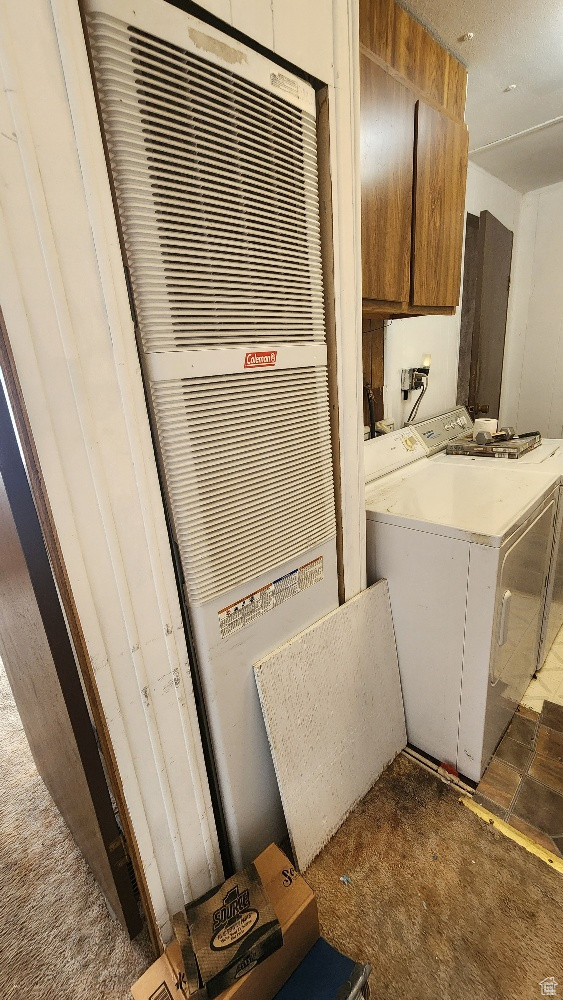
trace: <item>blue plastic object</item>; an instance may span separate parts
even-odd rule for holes
[[[356,963],[329,945],[323,938],[319,939],[283,987],[276,995],[275,1000],[337,1000],[337,997],[354,996],[361,995],[355,989],[352,993],[344,988],[356,968]]]

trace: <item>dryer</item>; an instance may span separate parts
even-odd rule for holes
[[[409,743],[440,762],[447,762],[472,781],[480,779],[534,673],[560,476],[552,471],[498,469],[433,462],[418,430],[411,427],[366,443],[366,503],[368,562],[368,584],[387,577],[395,629]],[[456,427],[449,427],[443,433],[455,437]]]
[[[498,469],[504,466],[515,472],[522,471],[536,470],[542,473],[548,472],[559,477],[558,508],[554,529],[549,573],[546,583],[546,591],[536,661],[536,671],[540,670],[558,633],[563,626],[563,439],[543,439],[540,446],[526,453],[516,460],[483,456],[475,457],[460,455],[447,455],[445,450],[434,451],[432,460],[439,464],[457,464],[461,466]],[[419,425],[415,428],[423,441],[425,432],[432,431],[433,422],[442,418],[434,418]]]

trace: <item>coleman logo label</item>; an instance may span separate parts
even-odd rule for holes
[[[270,351],[257,351],[247,352],[245,356],[244,368],[247,369],[271,367],[275,366],[277,358],[277,351],[274,350]]]
[[[213,913],[213,936],[210,943],[211,948],[215,951],[227,948],[239,941],[251,931],[259,919],[259,914],[257,910],[250,907],[250,895],[249,888],[240,893],[237,885],[231,889],[223,899],[223,905]]]

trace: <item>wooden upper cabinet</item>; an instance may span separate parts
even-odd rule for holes
[[[394,0],[360,0],[362,239],[363,306],[365,314],[412,315],[423,313],[453,313],[459,294],[468,139],[464,119],[467,70],[419,23]]]
[[[414,96],[399,82],[389,75],[366,54],[360,56],[361,86],[361,166],[362,198],[361,213],[363,298],[400,302],[408,301],[410,286],[411,236],[411,203],[413,179]]]
[[[457,306],[459,300],[461,263],[468,150],[468,134],[466,126],[420,100],[416,107],[414,178],[411,305],[416,307]]]
[[[463,120],[465,104],[467,73],[465,67],[438,42],[419,22],[394,0],[360,0],[360,44],[405,81],[431,101],[442,107],[453,116]]]

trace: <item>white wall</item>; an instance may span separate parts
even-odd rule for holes
[[[220,878],[220,865],[182,624],[109,186],[77,2],[73,0],[0,0],[0,117],[2,153],[0,160],[0,299],[64,559],[114,750],[157,922],[164,941],[171,937],[170,914]],[[210,10],[330,85],[331,175],[333,185],[340,436],[341,440],[347,596],[357,593],[365,579],[364,515],[360,479],[361,438],[358,418],[361,395],[360,313],[357,142],[358,0],[312,0],[305,6],[292,0],[206,0]]]
[[[394,420],[395,427],[403,426],[418,396],[418,391],[412,392],[407,401],[403,401],[400,387],[401,369],[421,366],[423,354],[431,354],[432,360],[427,392],[422,401],[416,419],[423,419],[454,407],[456,400],[457,366],[459,338],[459,321],[457,315],[453,317],[441,316],[427,316],[391,321],[387,324],[385,338],[385,384],[384,397],[386,418]]]
[[[526,270],[528,301],[523,303],[518,330],[518,352],[519,370],[515,373],[507,405],[514,414],[517,427],[522,431],[538,429],[546,437],[563,437],[563,182],[527,194],[524,199],[522,216],[526,239],[522,254]]]
[[[407,402],[403,402],[400,389],[400,372],[402,368],[419,366],[425,352],[433,355],[428,390],[421,404],[417,419],[423,419],[456,406],[457,373],[461,304],[453,317],[427,316],[391,321],[387,327],[385,345],[385,410],[387,418],[395,420],[395,426],[402,426],[418,394],[412,393]],[[481,211],[488,210],[504,225],[514,232],[516,250],[522,199],[522,195],[471,162],[468,169],[465,212],[479,216]],[[508,377],[513,380],[518,366],[518,356],[513,359],[508,344],[514,340],[513,329],[518,327],[521,313],[517,283],[512,281],[507,322],[507,348],[505,355],[505,367],[509,373]]]

